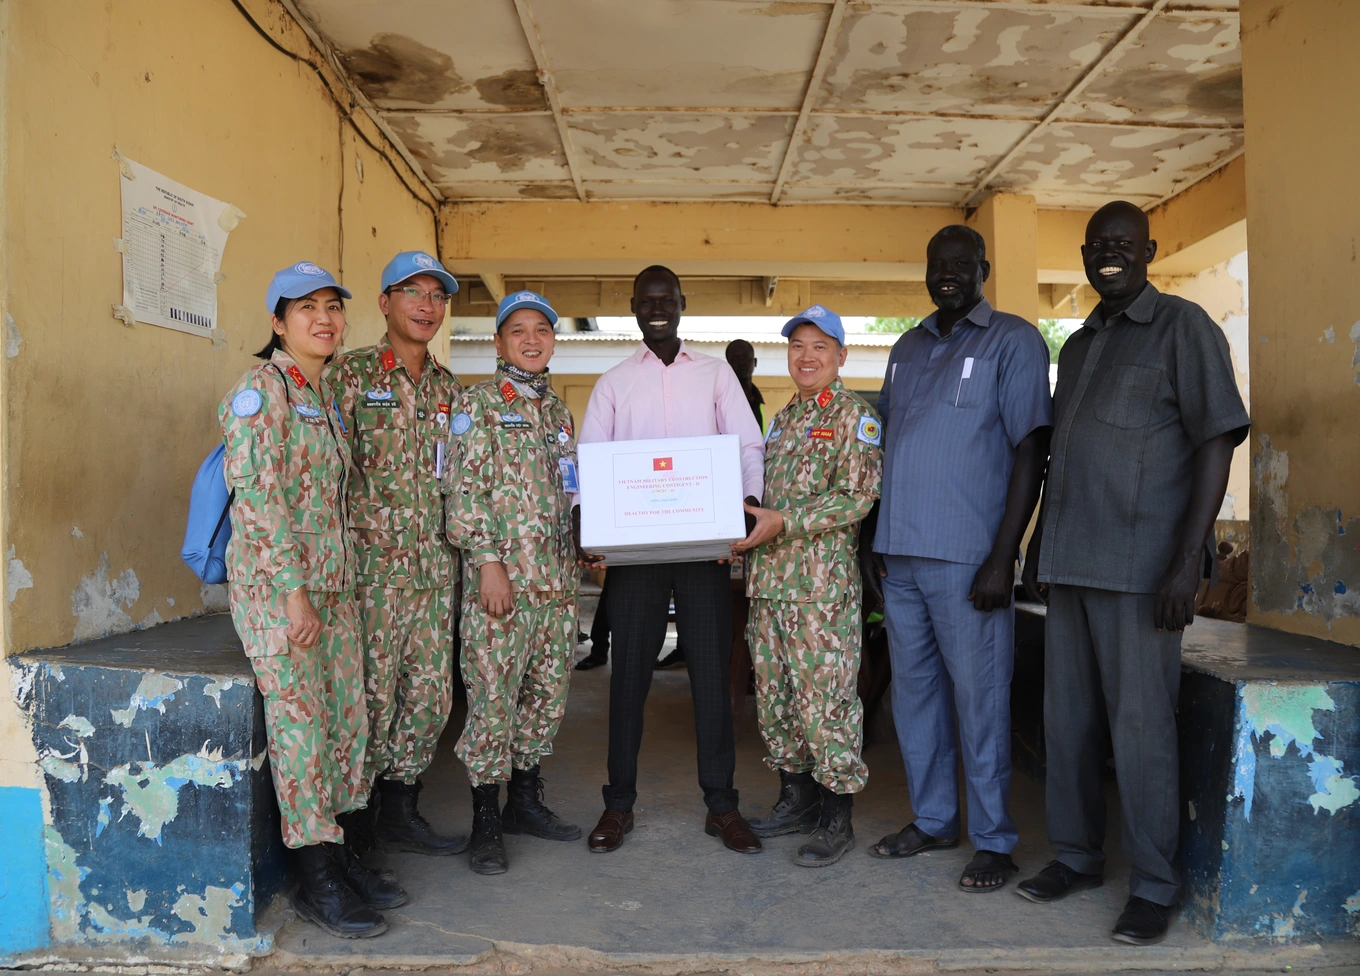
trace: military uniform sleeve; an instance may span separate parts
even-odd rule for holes
[[[239,392],[223,403],[220,415],[226,450],[224,462],[226,480],[235,493],[232,507],[254,566],[250,568],[280,590],[289,591],[305,585],[307,580],[301,549],[293,535],[291,512],[285,489],[288,478],[297,476],[286,471],[282,462],[287,426],[293,422],[283,379],[270,370],[254,371],[240,389],[252,389],[260,395],[259,408],[247,416],[240,416],[232,405]]]
[[[494,431],[477,401],[476,392],[466,391],[459,398],[450,425],[449,458],[442,488],[445,498],[445,535],[451,545],[465,552],[469,565],[478,566],[501,560],[494,538],[495,519],[491,494],[498,481],[495,468]]]
[[[861,521],[867,516],[881,492],[882,468],[881,443],[882,433],[878,418],[867,406],[854,402],[856,409],[846,408],[837,425],[837,454],[829,485],[825,491],[806,497],[803,503],[784,511],[785,529],[778,541],[813,536]]]

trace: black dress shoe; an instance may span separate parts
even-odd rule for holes
[[[1088,874],[1077,872],[1061,862],[1055,860],[1050,862],[1039,874],[1018,884],[1016,890],[1020,896],[1037,903],[1046,903],[1058,900],[1074,891],[1103,886],[1103,878],[1102,874]]]
[[[678,644],[671,653],[657,660],[654,668],[661,669],[666,669],[685,664],[685,655],[683,650]]]
[[[1175,912],[1174,906],[1164,906],[1136,896],[1129,899],[1112,932],[1112,936],[1115,940],[1134,945],[1151,945],[1161,942],[1166,936],[1171,919]]]
[[[593,649],[591,653],[576,664],[574,669],[578,671],[587,671],[604,665],[608,663],[608,651],[597,654]]]

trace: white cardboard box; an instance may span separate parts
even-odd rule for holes
[[[708,436],[578,444],[582,547],[591,553],[604,555],[609,564],[664,563],[731,558],[730,544],[745,537],[740,444],[737,435]]]

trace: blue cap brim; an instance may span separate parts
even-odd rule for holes
[[[449,294],[457,293],[459,289],[457,280],[447,271],[436,268],[432,269],[419,268],[402,278],[387,285],[385,290],[397,286],[410,279],[420,275],[427,275],[434,277],[442,283]]]
[[[496,325],[498,329],[514,311],[525,308],[530,308],[540,312],[547,317],[551,325],[556,326],[559,320],[558,314],[549,306],[540,302],[526,300],[512,304],[497,315]]]
[[[318,291],[328,288],[336,290],[345,300],[352,300],[353,296],[349,290],[335,282],[318,284],[311,282],[305,282],[293,288],[282,291],[278,297],[289,299],[300,298]]]

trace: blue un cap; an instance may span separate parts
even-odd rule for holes
[[[812,324],[837,341],[841,346],[845,346],[845,335],[840,315],[816,303],[786,322],[781,331],[783,337],[788,338],[799,324]]]
[[[514,311],[524,308],[532,308],[542,313],[555,328],[558,322],[558,315],[545,298],[531,291],[525,290],[509,294],[500,302],[496,317],[496,326],[498,330],[507,317]]]
[[[319,289],[328,287],[333,288],[345,299],[352,299],[351,292],[339,285],[330,273],[312,262],[302,261],[278,271],[273,277],[267,289],[266,298],[267,309],[270,314],[274,313],[280,300],[298,298],[308,295]]]
[[[398,253],[385,267],[382,273],[380,290],[385,292],[390,288],[420,274],[430,275],[440,281],[444,286],[448,294],[455,294],[459,289],[457,281],[436,258],[423,251],[409,251]]]

